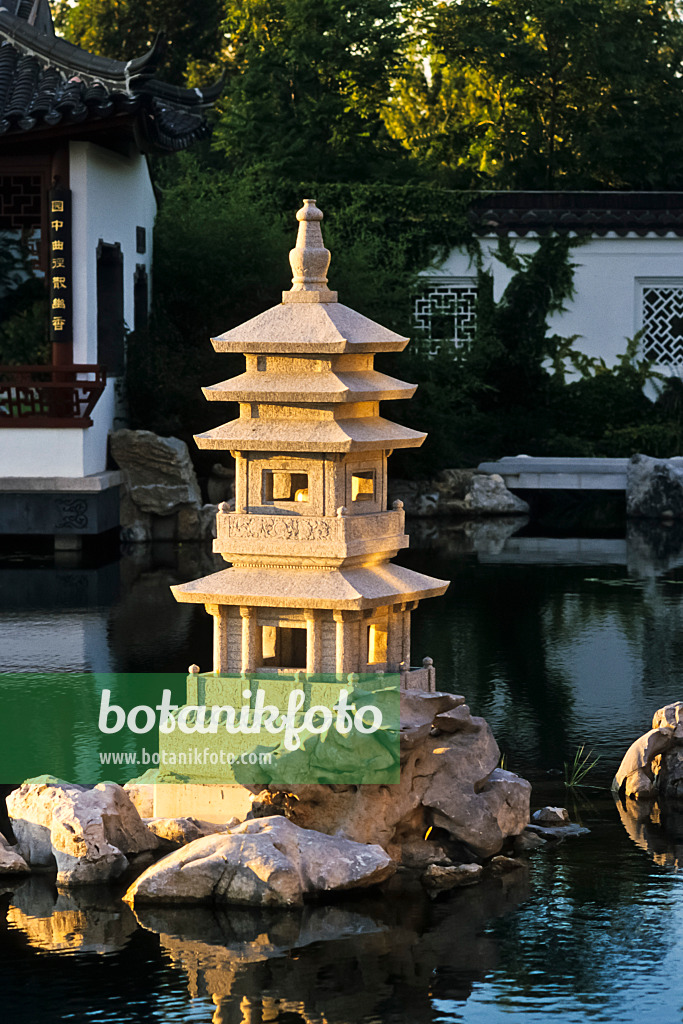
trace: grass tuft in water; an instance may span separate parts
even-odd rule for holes
[[[564,777],[565,786],[569,788],[576,788],[590,785],[585,780],[590,771],[595,767],[600,759],[599,754],[591,762],[592,751],[585,752],[585,743],[577,748],[572,763],[564,762]]]

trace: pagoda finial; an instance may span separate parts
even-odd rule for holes
[[[296,246],[290,251],[289,258],[293,274],[291,290],[283,292],[283,303],[304,302],[337,302],[337,293],[327,288],[327,272],[331,258],[330,253],[324,246],[320,224],[324,214],[317,208],[315,199],[303,199],[303,206],[296,214],[299,225]]]

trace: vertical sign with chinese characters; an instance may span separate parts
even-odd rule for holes
[[[71,190],[61,187],[55,187],[48,192],[49,212],[49,240],[48,263],[50,288],[49,292],[50,314],[50,342],[73,343],[72,280],[71,227]]]

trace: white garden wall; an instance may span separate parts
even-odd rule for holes
[[[550,329],[564,336],[579,335],[575,347],[590,356],[601,357],[611,367],[626,347],[626,339],[632,337],[644,324],[648,329],[644,344],[655,355],[661,369],[668,373],[683,374],[683,238],[672,235],[661,237],[654,235],[642,237],[633,234],[625,237],[616,236],[594,237],[580,244],[573,250],[575,297],[566,304],[566,312],[552,317]],[[467,253],[455,249],[442,266],[422,274],[435,287],[451,284],[453,293],[462,295],[467,302],[471,302],[471,293],[465,292],[476,283],[476,272]],[[513,273],[492,255],[497,247],[497,238],[485,238],[481,240],[485,268],[493,270],[495,299],[500,299]],[[537,238],[526,237],[510,239],[518,252],[527,254],[536,250]],[[644,308],[644,293],[650,301]]]

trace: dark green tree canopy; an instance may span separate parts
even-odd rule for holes
[[[411,4],[391,0],[232,0],[225,4],[224,34],[228,69],[232,71],[222,100],[215,145],[226,154],[233,168],[258,163],[295,177],[324,177],[330,180],[351,180],[374,172],[374,165],[387,155],[397,156],[401,149],[388,134],[380,113],[398,66]]]
[[[127,60],[140,55],[151,46],[158,32],[163,31],[167,38],[163,78],[170,83],[182,85],[195,64],[208,66],[214,63],[220,51],[221,40],[220,27],[225,0],[138,0],[81,0],[73,7],[67,0],[51,0],[57,28],[70,41],[84,49],[116,59]]]
[[[683,28],[677,8],[664,0],[461,0],[436,6],[430,37],[433,50],[452,66],[470,70],[486,83],[489,95],[479,111],[473,111],[474,151],[487,151],[489,173],[498,188],[590,188],[595,187],[680,188],[683,183],[683,111],[681,81],[683,62]]]

